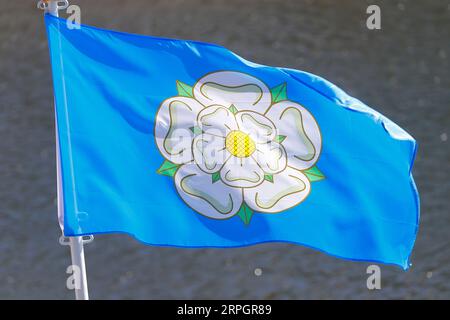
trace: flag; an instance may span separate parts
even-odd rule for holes
[[[416,141],[396,124],[324,79],[306,72],[257,64],[246,60],[221,46],[205,43],[128,34],[81,25],[79,29],[70,28],[64,19],[46,15],[56,106],[61,213],[60,220],[65,236],[75,236],[106,233],[126,233],[147,244],[162,246],[197,247],[236,247],[268,242],[286,242],[307,246],[341,258],[395,264],[407,270],[418,227],[419,199],[411,172],[416,151]]]

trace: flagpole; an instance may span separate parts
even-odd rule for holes
[[[90,241],[85,241],[82,236],[69,237],[69,242],[64,241],[66,239],[63,235],[60,239],[60,244],[70,246],[71,253],[73,280],[74,278],[76,300],[89,300],[88,286],[84,252],[84,243],[92,241],[92,236]],[[62,185],[60,160],[59,139],[57,131],[56,132],[56,151],[57,173],[58,204],[58,217],[62,218],[64,207],[62,189]],[[58,11],[68,5],[68,1],[48,0],[42,0],[38,2],[38,7],[45,10],[45,12],[57,17],[59,16]],[[59,2],[65,2],[65,6],[59,6]],[[55,121],[56,131],[58,127],[57,121]]]

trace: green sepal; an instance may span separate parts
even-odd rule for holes
[[[282,135],[278,135],[275,137],[275,141],[279,143],[282,143],[286,138],[286,136]]]
[[[243,202],[238,212],[237,213],[238,215],[244,223],[246,225],[248,225],[249,224],[254,213],[252,209],[244,202]]]
[[[212,176],[212,182],[213,184],[221,179],[220,176],[220,171],[213,173]]]
[[[193,97],[193,87],[187,84],[177,80],[176,83],[178,94],[179,96],[188,97]]]
[[[272,103],[276,103],[285,100],[287,100],[287,84],[285,83],[283,83],[271,89],[272,97]]]
[[[232,104],[229,108],[229,109],[232,114],[236,114],[238,111],[238,109]]]
[[[157,173],[171,177],[173,177],[180,166],[180,165],[173,163],[167,160],[165,160],[161,166],[157,171]]]
[[[310,182],[314,182],[319,181],[325,179],[325,177],[323,173],[319,170],[317,166],[315,166],[311,168],[302,172],[306,175]]]
[[[193,135],[198,135],[203,133],[202,129],[201,128],[197,126],[192,126],[194,127],[190,127],[190,130],[195,134]]]

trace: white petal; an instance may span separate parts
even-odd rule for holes
[[[250,157],[242,158],[231,156],[226,162],[220,172],[221,180],[226,184],[233,187],[246,188],[250,187],[254,187],[260,184],[264,181],[264,174],[263,170],[259,167],[255,160]]]
[[[275,213],[283,211],[293,207],[297,205],[307,197],[310,191],[310,182],[304,174],[297,170],[287,167],[284,171],[273,176],[273,182],[266,181],[256,188],[252,188],[244,189],[244,198],[246,203],[254,210],[258,212],[269,213]]]
[[[286,137],[282,144],[286,150],[288,157],[288,165],[296,168],[300,170],[304,170],[313,166],[317,161],[320,155],[322,144],[320,129],[315,119],[310,112],[300,105],[294,102],[288,101],[283,101],[273,105],[266,114],[274,123],[277,129],[278,134]]]
[[[160,107],[156,116],[155,131],[155,139],[159,150],[164,157],[174,163],[180,164],[192,161],[193,157],[192,152],[192,141],[194,136],[191,128],[196,125],[196,119],[203,106],[193,99],[186,97],[174,97],[164,101]]]
[[[271,94],[269,88],[262,82],[256,78],[244,73],[229,71],[221,71],[206,75],[197,82],[193,90],[195,98],[204,105],[207,106],[219,104],[229,108],[232,104],[239,110],[250,110],[264,113],[269,107],[271,103]]]
[[[210,218],[217,219],[226,219],[232,217],[239,209],[242,203],[242,189],[234,188],[227,186],[219,180],[213,183],[211,175],[203,173],[198,166],[192,163],[188,163],[180,167],[175,175],[175,182],[178,193],[188,206],[199,213]]]
[[[256,150],[252,156],[265,173],[274,174],[282,171],[286,168],[287,164],[287,159],[286,152],[282,145],[276,142],[271,141],[263,144],[257,144]]]
[[[198,115],[197,119],[198,125],[200,129],[207,133],[214,135],[218,135],[224,137],[230,132],[237,129],[237,124],[234,116],[229,109],[222,106],[215,105],[204,108]]]
[[[266,142],[272,140],[276,137],[276,131],[275,126],[271,120],[264,116],[258,113],[249,111],[239,112],[235,115],[240,130],[250,135],[253,140],[257,142]]]
[[[225,138],[214,135],[206,134],[201,134],[194,139],[193,146],[193,152],[195,161],[198,166],[205,172],[211,174],[219,171],[222,167],[226,160],[230,155],[225,147]]]

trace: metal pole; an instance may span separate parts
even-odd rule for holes
[[[88,285],[87,278],[87,274],[85,265],[85,261],[83,241],[83,237],[77,236],[79,237],[70,237],[70,244],[72,264],[74,266],[78,266],[79,270],[80,281],[78,283],[80,284],[79,288],[75,288],[75,292],[76,300],[89,300]]]
[[[59,16],[58,9],[58,1],[56,0],[49,0],[48,2],[47,0],[48,6],[46,12],[57,17]]]
[[[88,286],[83,243],[84,243],[83,236],[77,236],[75,237],[69,237],[69,242],[67,243],[61,240],[60,243],[66,245],[70,245],[72,265],[74,267],[72,271],[74,275],[79,277],[76,282],[75,292],[76,300],[89,300]],[[64,206],[62,194],[60,158],[58,134],[56,132],[57,179],[58,191],[58,214],[59,218],[63,214]],[[45,12],[57,17],[59,16],[58,11],[61,7],[57,4],[64,1],[52,0],[44,0],[39,3],[45,8]],[[57,131],[57,121],[55,121]],[[65,5],[68,5],[67,1]]]

